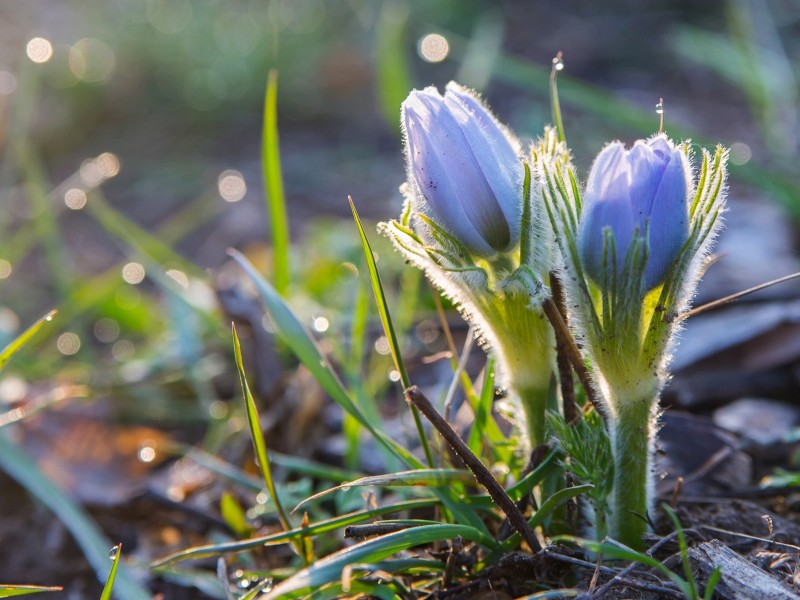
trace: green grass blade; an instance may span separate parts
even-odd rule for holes
[[[356,480],[350,481],[318,493],[302,501],[292,512],[297,511],[300,507],[340,490],[346,490],[352,487],[365,487],[369,486],[386,487],[408,487],[421,486],[432,487],[450,485],[457,483],[475,483],[475,476],[469,470],[449,469],[418,469],[403,472],[364,477]]]
[[[309,331],[296,317],[283,299],[271,285],[261,276],[247,259],[235,250],[230,250],[229,253],[243,269],[255,285],[261,298],[275,323],[280,337],[292,350],[299,360],[306,366],[325,392],[349,414],[353,416],[381,443],[407,464],[412,467],[422,468],[423,464],[407,450],[392,440],[369,420],[354,401],[329,363]]]
[[[0,585],[0,598],[14,597],[44,592],[63,591],[63,587],[54,587],[30,585]]]
[[[101,595],[100,600],[111,600],[111,596],[113,589],[120,560],[122,545],[118,543],[112,550],[114,553],[112,560],[112,565]]]
[[[404,447],[394,441],[368,418],[354,401],[329,363],[311,334],[303,324],[298,320],[285,301],[269,283],[262,277],[245,257],[235,250],[228,250],[231,255],[254,283],[263,302],[273,319],[278,331],[279,336],[291,349],[329,396],[351,415],[381,444],[401,460],[410,468],[423,468],[423,463]],[[450,490],[446,488],[436,488],[431,491],[441,498],[446,507],[458,521],[485,531],[485,526],[477,514]]]
[[[280,502],[272,475],[269,457],[256,405],[248,384],[243,364],[240,343],[235,327],[232,325],[233,344],[236,364],[246,408],[247,418],[258,466],[265,486],[276,508],[279,519],[285,531],[291,530],[292,526],[287,514]],[[297,549],[302,556],[302,550],[298,544]]]
[[[492,540],[474,528],[462,525],[438,524],[411,528],[360,543],[330,555],[279,584],[270,593],[263,596],[264,600],[293,597],[297,594],[310,591],[323,585],[337,580],[341,577],[342,569],[351,564],[379,561],[401,551],[417,546],[437,541],[441,541],[461,536],[463,539],[486,545],[494,545]]]
[[[43,504],[53,511],[72,535],[100,580],[104,581],[109,560],[108,554],[111,543],[81,507],[43,475],[34,462],[4,436],[0,433],[0,467]],[[118,600],[150,600],[151,594],[139,584],[129,571],[121,564],[116,575],[115,595]]]
[[[264,104],[262,138],[262,169],[267,208],[270,217],[273,248],[273,263],[275,288],[282,295],[286,294],[290,281],[289,234],[281,167],[277,118],[277,71],[273,69],[269,72]]]
[[[714,591],[718,583],[721,576],[721,567],[717,566],[712,572],[707,582],[703,597],[703,600],[712,600],[714,596]]]
[[[494,396],[494,359],[489,359],[486,364],[482,386],[477,406],[475,410],[475,418],[468,439],[468,446],[472,452],[479,456],[483,454],[481,450],[484,437],[488,437],[490,442],[495,441],[499,442],[502,438],[502,434],[496,426],[493,431],[487,431],[488,425],[493,422],[491,419],[491,413]],[[494,453],[494,446],[490,444],[491,449]],[[499,435],[500,439],[492,439]]]
[[[298,528],[291,531],[268,535],[241,541],[223,543],[196,547],[177,552],[162,558],[151,564],[154,568],[185,560],[242,552],[270,545],[285,543],[292,539],[308,536],[320,535],[352,525],[374,521],[376,517],[391,513],[432,507],[441,504],[439,500],[432,498],[401,502],[387,506],[366,510],[362,510],[324,520],[305,527]]]
[[[22,347],[46,324],[52,321],[58,311],[53,310],[36,322],[4,348],[0,353],[0,371],[14,354]]]
[[[404,390],[411,385],[403,360],[399,342],[394,329],[372,249],[362,225],[352,198],[349,198],[350,207],[357,227],[364,251],[371,282],[384,332],[387,338],[395,365],[400,375]],[[422,446],[429,466],[433,468],[435,464],[419,412],[415,407],[410,407]]]

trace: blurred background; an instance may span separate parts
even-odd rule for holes
[[[154,512],[130,500],[151,495],[182,502],[201,482],[158,470],[174,454],[157,449],[184,442],[219,452],[243,426],[227,328],[232,317],[252,326],[243,330],[261,399],[315,396],[301,374],[286,375],[287,360],[269,346],[270,327],[253,301],[233,286],[238,274],[228,266],[227,247],[240,248],[271,278],[273,225],[267,215],[262,172],[262,124],[268,71],[277,70],[280,157],[289,226],[292,306],[339,361],[346,364],[353,306],[370,298],[367,285],[357,274],[363,257],[346,200],[351,194],[379,253],[390,296],[400,304],[399,323],[409,331],[409,358],[443,350],[429,293],[374,232],[373,223],[398,215],[404,168],[399,130],[399,105],[411,88],[457,81],[481,91],[496,113],[528,143],[550,120],[548,81],[553,57],[561,50],[565,66],[559,77],[567,138],[584,177],[596,152],[610,139],[631,141],[658,131],[656,105],[662,97],[667,133],[706,148],[721,143],[731,148],[730,210],[720,255],[700,290],[700,300],[712,299],[797,270],[795,234],[800,208],[798,165],[798,69],[800,65],[800,2],[767,0],[614,2],[438,0],[63,0],[0,1],[0,348],[53,307],[60,312],[0,375],[0,431],[45,474],[92,510],[100,523],[149,561],[169,547],[187,546],[181,513],[164,515],[146,549],[140,533]],[[703,411],[749,394],[795,401],[799,369],[797,286],[774,287],[738,309],[701,329],[687,329],[669,401]],[[68,553],[70,538],[5,475],[0,475],[0,539],[19,541],[0,546],[0,579],[42,579],[40,551],[67,558],[47,569],[46,582],[63,583],[86,567],[79,553]],[[274,402],[273,424],[292,417],[294,432],[274,439],[283,451],[342,463],[354,451],[347,441],[321,449],[296,407]],[[384,338],[365,350],[367,390],[385,393],[392,374]],[[27,462],[6,454],[5,471]],[[38,545],[25,549],[29,531],[39,531]],[[309,415],[325,414],[324,402],[313,401]],[[358,380],[361,365],[347,375]]]

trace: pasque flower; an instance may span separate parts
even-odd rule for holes
[[[522,211],[522,186],[524,171],[519,156],[519,144],[501,125],[475,94],[451,81],[443,97],[434,87],[413,91],[403,103],[401,117],[404,133],[409,182],[418,200],[423,199],[426,206],[416,206],[417,211],[425,212],[438,225],[451,234],[472,253],[481,256],[489,256],[512,249],[519,242]]]
[[[434,87],[413,91],[402,104],[401,121],[404,134],[407,169],[407,181],[401,188],[406,201],[400,218],[379,226],[409,262],[424,271],[429,280],[460,309],[486,350],[496,358],[497,381],[511,389],[506,403],[509,415],[518,424],[523,446],[546,443],[545,412],[550,393],[555,360],[553,332],[540,307],[548,293],[547,280],[554,265],[554,254],[544,241],[552,239],[539,194],[533,194],[517,138],[503,127],[475,93],[451,81],[443,95]],[[541,150],[543,156],[569,153],[551,132]]]
[[[647,240],[647,261],[644,268],[644,284],[647,291],[661,284],[689,235],[687,195],[691,179],[691,170],[685,152],[673,146],[665,135],[661,134],[646,141],[640,140],[628,151],[620,141],[608,144],[596,158],[591,169],[584,198],[585,206],[579,237],[581,257],[589,277],[601,286],[613,277],[614,270],[621,275],[631,243],[637,235]],[[609,229],[613,236],[613,249],[609,247],[607,233]]]
[[[668,365],[681,320],[673,318],[686,310],[722,221],[725,206],[727,150],[719,146],[713,153],[703,150],[697,180],[693,180],[688,143],[677,145],[661,133],[645,141],[640,140],[628,151],[619,141],[607,145],[594,160],[584,192],[566,183],[579,179],[573,169],[544,164],[545,200],[550,217],[558,228],[556,237],[564,263],[570,308],[569,320],[591,364],[599,403],[606,417],[614,463],[613,487],[610,500],[609,531],[612,537],[631,547],[642,548],[646,523],[642,518],[652,506],[653,494],[652,462],[661,391],[669,376]]]

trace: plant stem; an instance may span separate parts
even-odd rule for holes
[[[614,458],[614,479],[610,533],[613,538],[634,549],[641,550],[644,546],[642,538],[647,529],[647,511],[649,507],[649,496],[651,484],[651,451],[654,432],[653,405],[654,399],[650,393],[617,399],[616,405],[617,409],[612,429],[612,447]]]
[[[512,376],[511,385],[511,392],[517,394],[523,408],[526,422],[526,430],[530,440],[531,449],[535,449],[539,445],[546,443],[545,431],[547,399],[549,392],[548,388],[535,387],[522,384],[518,385]]]

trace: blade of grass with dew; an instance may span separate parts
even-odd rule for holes
[[[0,432],[0,466],[3,470],[56,515],[72,535],[100,581],[105,581],[109,550],[112,545],[92,519],[64,492],[43,475],[34,462],[4,435]],[[125,566],[121,564],[116,575],[115,596],[120,600],[150,600],[151,594],[139,584]]]
[[[101,595],[100,600],[111,600],[112,593],[120,560],[122,547],[122,544],[117,544],[112,550],[113,554],[112,559],[112,565]]]
[[[387,338],[394,363],[396,368],[400,374],[401,381],[404,389],[409,388],[411,384],[406,370],[398,340],[394,329],[375,260],[372,250],[352,199],[348,198],[351,209],[361,240],[369,272],[371,282],[384,332]],[[435,463],[419,412],[416,407],[411,407],[411,411],[428,464],[432,469]]]
[[[266,546],[286,543],[290,540],[305,536],[322,535],[349,526],[374,521],[376,517],[396,512],[400,512],[433,507],[442,503],[437,498],[423,499],[406,501],[387,506],[358,511],[328,519],[286,532],[276,533],[247,540],[202,546],[191,548],[177,552],[157,560],[151,566],[155,568],[160,567],[184,560],[242,552]]]
[[[63,591],[63,587],[53,586],[21,585],[0,585],[0,598],[14,597],[19,596],[45,592]]]
[[[381,429],[367,418],[360,407],[356,404],[323,354],[319,346],[305,326],[299,321],[284,300],[241,253],[231,249],[229,253],[254,283],[263,302],[272,317],[277,328],[279,337],[287,344],[298,358],[309,370],[314,378],[327,394],[347,412],[356,418],[363,427],[383,446],[395,455],[409,468],[423,468],[423,463],[404,447],[393,440]],[[444,505],[458,521],[485,531],[485,527],[478,515],[451,491],[446,488],[434,488],[433,493],[440,497]]]
[[[269,593],[263,596],[264,600],[295,597],[296,594],[306,592],[339,579],[344,568],[349,565],[379,561],[407,549],[437,541],[452,539],[459,536],[466,540],[491,548],[496,545],[495,541],[476,529],[465,525],[439,524],[416,527],[396,532],[360,543],[330,555],[318,561],[312,566],[302,570],[278,585]]]
[[[449,469],[418,469],[403,472],[364,477],[356,480],[350,481],[318,493],[305,499],[291,511],[294,512],[307,503],[315,501],[339,490],[346,490],[353,487],[406,487],[451,485],[457,483],[475,483],[475,476],[469,470]]]
[[[413,87],[408,59],[406,54],[407,48],[405,36],[409,15],[407,4],[396,0],[389,0],[382,3],[375,33],[376,37],[376,76],[381,109],[386,122],[399,137],[400,131],[399,117],[401,104]]]
[[[53,310],[40,319],[26,330],[3,349],[0,353],[0,371],[14,354],[21,348],[46,324],[52,321],[58,311]]]
[[[290,282],[289,235],[281,168],[277,116],[277,87],[278,71],[272,68],[268,74],[264,105],[261,147],[262,173],[268,214],[270,214],[273,252],[274,285],[280,295],[285,296]]]
[[[292,526],[288,516],[280,502],[272,475],[270,462],[257,408],[248,384],[243,364],[240,344],[235,326],[232,324],[232,338],[236,364],[246,408],[247,419],[259,469],[266,488],[276,508],[280,522],[285,531],[290,531]],[[308,563],[313,558],[304,555],[302,543],[294,543],[299,556],[303,556]]]

